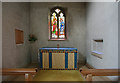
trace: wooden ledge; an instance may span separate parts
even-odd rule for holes
[[[37,72],[37,68],[2,68],[4,69],[0,69],[1,73],[0,71],[0,75],[2,72],[2,75],[24,75],[25,77],[25,81],[32,81],[33,78]]]
[[[96,39],[93,41],[99,42],[103,42],[103,39]]]
[[[85,76],[89,75],[87,74],[92,74],[92,76],[120,76],[120,69],[80,69],[79,71]]]
[[[29,74],[29,73],[33,75],[35,75],[37,71],[37,68],[4,68],[0,71],[2,71],[2,75],[25,75],[26,73]]]
[[[91,52],[91,56],[92,55],[101,59],[102,59],[102,54],[94,53],[96,52]]]

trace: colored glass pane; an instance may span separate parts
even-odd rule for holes
[[[52,38],[58,38],[58,34],[57,25],[57,20],[56,13],[53,13],[51,19],[51,25],[52,31],[51,29],[52,33]]]
[[[60,9],[58,9],[54,10],[58,13],[60,12]]]
[[[61,13],[59,19],[59,38],[65,38],[65,16],[64,18],[63,13]]]
[[[50,33],[48,34],[50,35],[49,38],[49,39],[60,40],[65,40],[66,36],[66,27],[65,26],[66,22],[65,24],[66,19],[64,14],[66,14],[62,12],[65,12],[60,10],[62,9],[56,8],[57,9],[52,8],[51,11],[52,15],[48,18],[50,18],[50,22],[47,23],[51,23],[48,25],[50,25],[49,30]],[[64,9],[63,8],[63,10],[64,10]]]

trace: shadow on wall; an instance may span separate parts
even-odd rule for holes
[[[77,55],[78,59],[77,58],[78,62],[77,60],[78,67],[80,67],[86,64],[86,58],[83,54],[82,55],[79,51]]]
[[[72,32],[73,28],[72,30],[73,26],[73,22],[72,15],[69,13],[66,14],[70,17],[68,18],[67,16],[66,20],[68,20],[66,24],[68,24],[66,28],[67,30],[67,36],[69,39],[68,35],[71,37],[72,36]],[[69,30],[68,28],[69,26]]]

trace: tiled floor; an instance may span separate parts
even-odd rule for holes
[[[93,81],[112,81],[106,77],[102,76],[94,76],[93,79]],[[24,81],[24,76],[17,76],[15,77],[13,78],[15,79],[9,79],[9,81]],[[35,64],[31,64],[26,67],[27,68],[34,68],[38,67],[38,65],[34,63]],[[80,68],[87,69],[89,69],[85,66],[80,66]],[[59,70],[58,69],[58,71],[59,71]],[[62,70],[61,69],[61,71],[62,71]]]

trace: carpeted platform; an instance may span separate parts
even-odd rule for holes
[[[36,76],[34,77],[33,81],[84,81],[83,77],[81,75],[78,70],[39,70]]]

